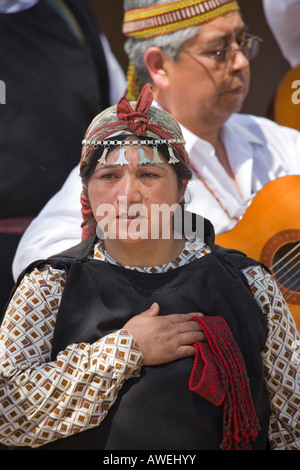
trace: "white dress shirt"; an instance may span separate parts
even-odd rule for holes
[[[280,126],[272,121],[263,118],[240,114],[235,114],[222,126],[223,142],[229,155],[229,159],[242,195],[238,192],[216,157],[214,149],[210,144],[183,128],[182,129],[191,162],[204,178],[210,189],[209,191],[195,175],[188,186],[187,209],[203,215],[213,223],[217,234],[222,233],[233,228],[238,218],[242,216],[254,195],[267,183],[279,177],[294,174],[300,174],[300,133],[296,130]],[[81,183],[79,175],[79,165],[72,171],[62,188],[46,205],[24,234],[17,250],[13,265],[14,278],[32,261],[55,254],[80,242],[81,238],[81,208],[80,203]]]

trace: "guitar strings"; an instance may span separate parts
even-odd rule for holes
[[[295,268],[299,268],[299,272],[298,270],[288,278],[288,283],[289,281],[288,287],[284,286],[282,280],[282,278],[291,270],[289,270],[282,276],[278,278],[275,278],[283,285],[283,289],[288,290],[295,292],[299,292],[300,290],[300,280],[299,276],[300,268],[300,262],[298,262],[296,266],[295,264]],[[293,279],[296,275],[297,276],[296,279],[293,280]],[[290,294],[293,295],[293,293]]]
[[[296,279],[296,283],[297,283],[298,281],[298,285],[296,284],[295,283],[295,282],[291,284],[288,288],[282,287],[280,289],[286,301],[288,302],[293,296],[295,292],[299,292],[300,288],[300,283],[298,279]]]
[[[295,251],[300,248],[300,243],[299,243],[285,255],[280,260],[273,264],[270,269],[273,270],[274,274],[279,282],[282,283],[282,279],[291,271],[296,270],[288,279],[288,287],[282,285],[281,290],[286,301],[288,301],[294,294],[294,292],[300,292],[300,259],[297,260],[297,262],[292,265],[290,263],[296,260],[300,256],[300,250],[295,255],[291,257]],[[283,260],[288,261],[278,268],[280,269],[275,270],[275,267],[279,265]],[[279,272],[286,268],[287,267],[290,269],[285,270],[281,276],[277,276]]]
[[[300,256],[300,252],[293,257],[289,259],[287,263],[282,266],[276,271],[274,271],[275,274],[278,279],[280,279],[290,272],[292,270],[297,266],[297,263],[299,266],[299,262],[298,260],[296,264],[289,264],[292,263],[298,257]],[[289,267],[289,269],[287,269],[281,277],[276,275],[283,269],[287,267]],[[299,273],[300,275],[300,270]]]
[[[288,280],[288,281],[292,281],[293,282],[289,283],[289,287],[283,286],[286,288],[290,290],[291,290],[291,287],[293,287],[297,285],[297,282],[300,286],[299,279],[300,278],[297,278],[293,280],[292,280],[295,276],[295,275],[299,273],[296,272],[290,276]]]
[[[288,302],[293,296],[295,292],[299,291],[300,287],[300,284],[294,286],[293,285],[288,288],[281,287],[281,289],[280,289],[286,301]],[[294,289],[295,287],[295,290],[291,290]]]
[[[300,242],[297,242],[299,243],[284,256],[279,260],[271,266],[271,270],[272,269],[274,270],[276,265],[278,264],[284,259],[289,256],[290,256],[290,254],[294,251],[298,249],[300,249]]]

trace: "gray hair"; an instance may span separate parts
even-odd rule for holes
[[[196,36],[201,26],[193,26],[168,34],[166,34],[143,40],[134,38],[128,38],[125,43],[124,48],[128,56],[130,63],[131,61],[139,78],[144,84],[153,82],[152,81],[144,62],[144,56],[147,50],[151,47],[159,47],[171,60],[176,61],[179,50],[184,42]],[[147,8],[158,4],[169,3],[170,0],[124,0],[124,10],[125,12],[141,8]]]

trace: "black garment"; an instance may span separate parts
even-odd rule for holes
[[[176,313],[202,312],[206,315],[222,315],[226,320],[244,357],[249,377],[253,400],[260,423],[261,431],[252,449],[266,449],[269,417],[269,404],[265,386],[261,354],[266,339],[266,323],[260,308],[254,299],[247,282],[240,269],[258,263],[238,253],[213,246],[213,252],[192,263],[163,274],[149,274],[137,272],[96,260],[87,258],[94,240],[88,240],[59,257],[48,260],[52,265],[67,270],[67,279],[54,332],[52,360],[71,343],[87,342],[92,343],[103,336],[122,327],[131,317],[145,311],[155,301],[159,303],[161,316]],[[161,450],[218,450],[222,439],[222,419],[223,407],[216,407],[189,390],[188,383],[193,364],[193,357],[157,366],[142,367],[141,377],[129,379],[122,388],[116,401],[100,426],[41,447],[40,450],[58,449]],[[44,261],[35,264],[42,265]]]
[[[0,233],[0,312],[2,313],[4,307],[8,301],[8,297],[14,285],[14,281],[12,273],[11,264],[13,260],[14,254],[21,238],[21,235],[17,234],[10,234]]]
[[[76,37],[63,17],[52,5],[53,1],[40,0],[33,8],[14,14],[0,14],[0,80],[4,80],[6,87],[6,104],[1,106],[0,121],[0,156],[1,160],[0,185],[0,220],[26,216],[35,217],[50,198],[59,190],[69,173],[77,164],[80,158],[82,140],[86,130],[94,116],[109,105],[109,90],[107,66],[99,34],[99,29],[90,6],[87,0],[64,0],[80,24],[85,38],[85,44]],[[12,287],[11,265],[19,238],[12,236],[8,246],[7,241],[8,235],[2,235],[0,229],[0,244],[3,248],[0,253],[1,278],[7,280],[10,275],[11,281],[7,289],[1,282],[1,291],[0,310]]]

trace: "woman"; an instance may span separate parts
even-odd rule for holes
[[[179,125],[168,113],[153,107],[151,87],[146,85],[135,105],[130,104],[124,96],[116,107],[109,108],[94,119],[86,133],[81,157],[83,233],[81,244],[51,259],[38,261],[29,267],[18,285],[7,309],[1,330],[1,415],[0,428],[1,442],[9,446],[45,449],[265,449],[270,441],[272,448],[276,448],[283,421],[285,434],[290,441],[284,448],[300,448],[295,429],[300,418],[297,410],[292,416],[275,404],[285,395],[284,380],[277,372],[277,348],[281,326],[289,324],[295,342],[298,337],[292,318],[271,276],[257,263],[236,252],[222,249],[213,244],[213,230],[210,222],[188,217],[183,209],[185,189],[191,175]],[[288,364],[291,384],[297,371],[298,362]],[[290,342],[281,342],[283,354],[294,353]],[[289,404],[300,398],[295,379],[295,388],[289,399]]]

